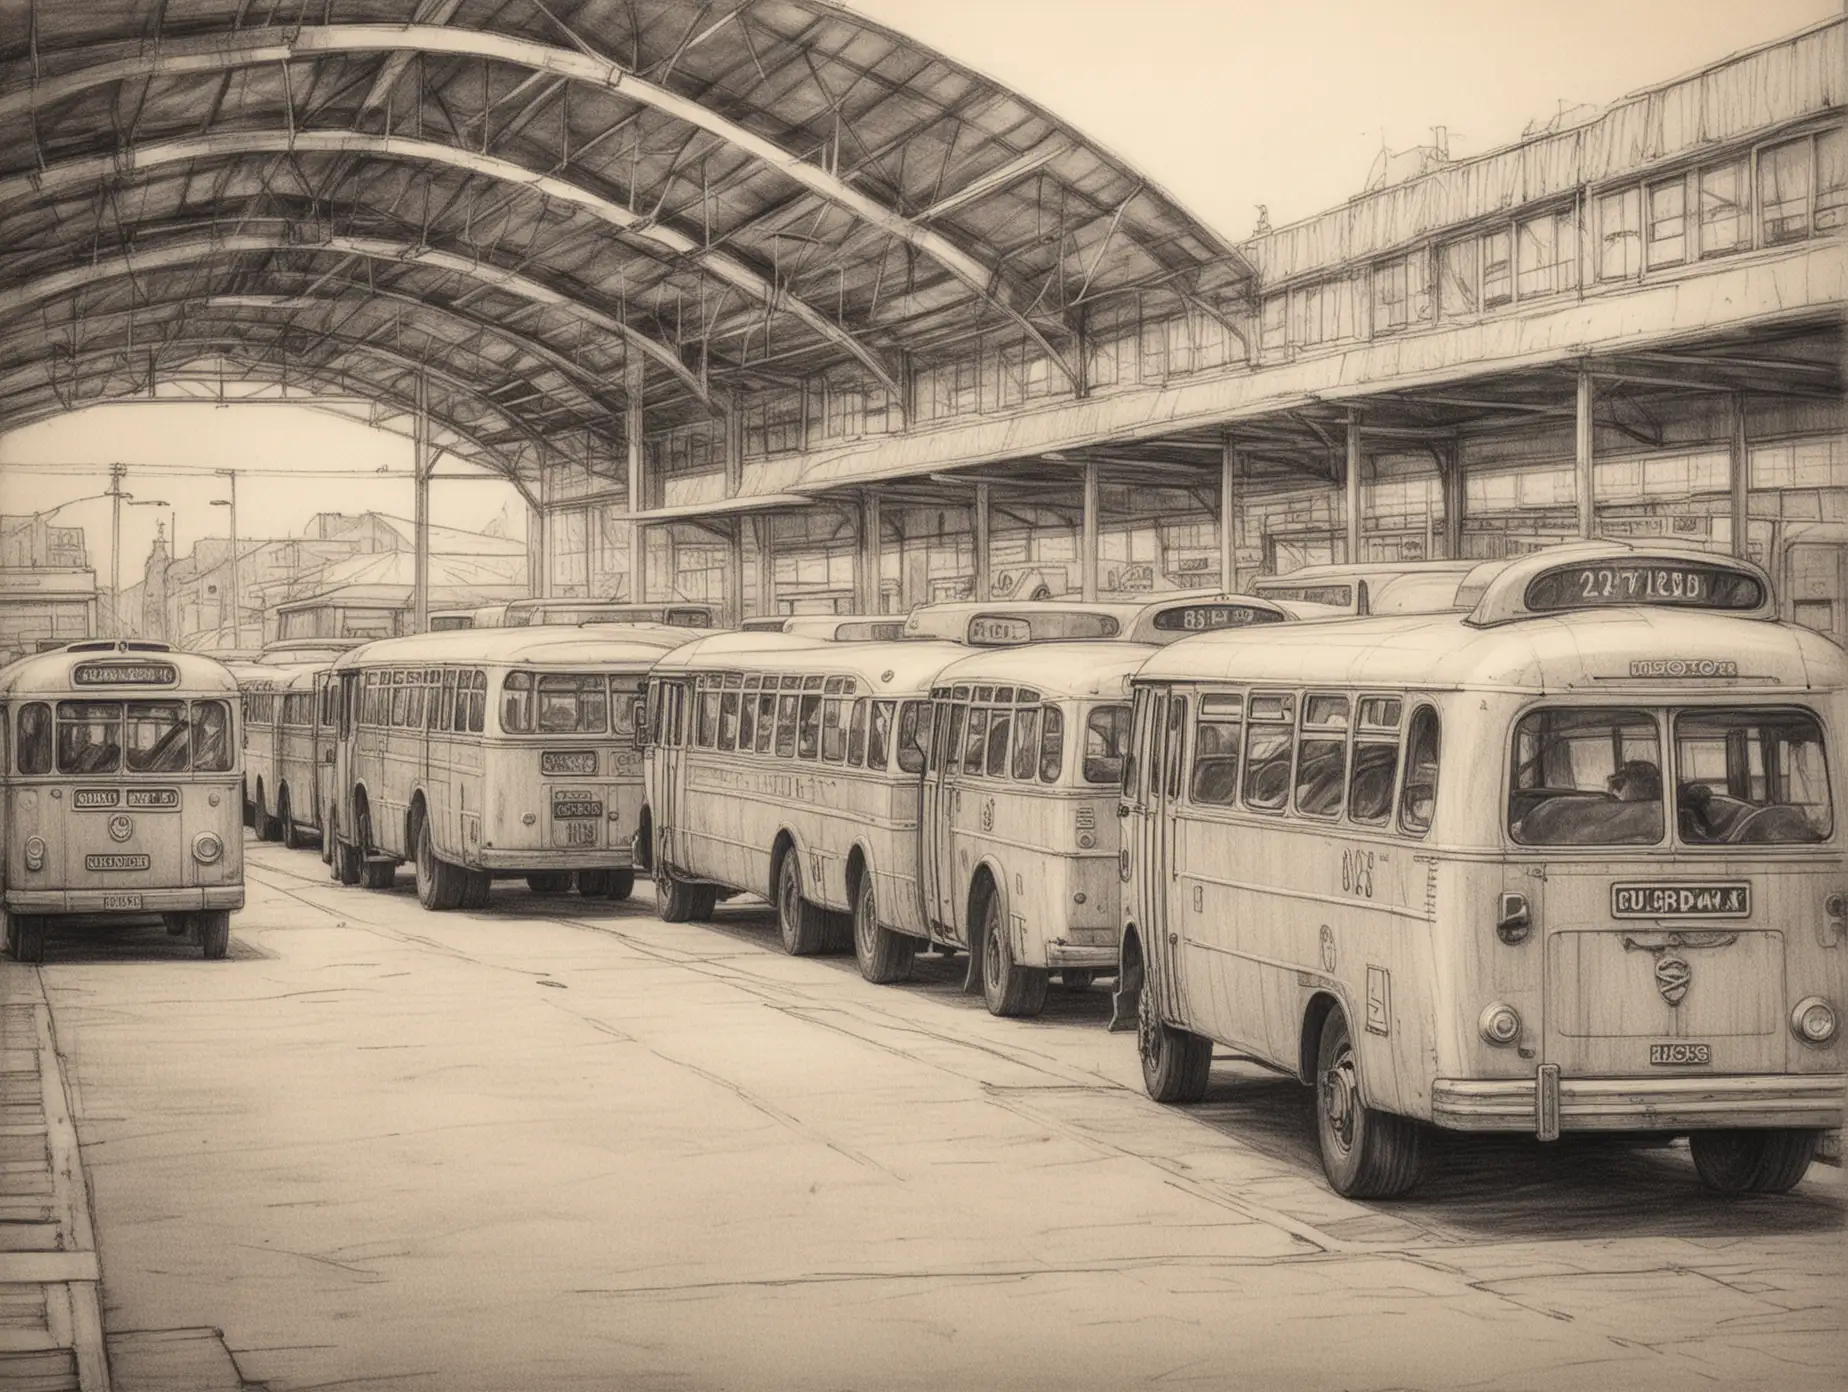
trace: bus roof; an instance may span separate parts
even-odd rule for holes
[[[508,628],[451,630],[406,637],[379,640],[342,655],[333,665],[340,670],[370,667],[429,664],[545,664],[557,666],[618,663],[650,665],[663,653],[687,642],[687,630],[659,625],[608,625],[593,629],[559,624]]]
[[[779,616],[764,616],[744,620],[741,625],[742,631],[782,633],[834,641],[890,641],[904,637],[905,618],[893,615],[849,614],[800,614]]]
[[[281,689],[294,685],[297,678],[329,669],[332,664],[328,661],[287,664],[242,664],[233,669],[241,691],[264,686]]]
[[[1130,679],[1158,650],[1157,645],[1109,641],[1093,643],[1032,644],[980,651],[948,665],[934,679],[938,686],[971,682],[1011,684],[1033,688],[1050,697],[1125,697]]]
[[[51,651],[25,656],[0,669],[0,696],[19,694],[84,695],[120,698],[128,694],[151,699],[180,694],[215,693],[237,694],[236,676],[225,664],[205,655],[176,650],[159,643],[122,640],[84,640]],[[111,668],[129,679],[118,682],[103,679],[111,675]],[[78,676],[79,668],[89,668],[89,681]]]
[[[817,672],[857,676],[873,691],[926,694],[937,672],[968,652],[966,647],[952,643],[910,640],[879,642],[832,642],[791,635],[759,633],[728,633],[689,643],[664,657],[656,667],[660,673],[745,670],[780,673]]]
[[[593,621],[647,623],[665,623],[680,627],[711,627],[716,616],[714,606],[703,602],[683,602],[637,603],[611,600],[553,597],[520,599],[508,602],[502,611],[500,622],[503,626],[534,626],[528,615],[548,615],[554,611],[581,616],[592,613],[604,616],[598,621],[576,616],[568,619],[541,618],[540,623],[568,622],[573,624]]]
[[[1319,564],[1302,567],[1282,575],[1258,577],[1249,582],[1252,593],[1282,603],[1307,603],[1341,613],[1432,612],[1453,607],[1456,587],[1481,561],[1465,559],[1448,560]],[[1418,608],[1407,602],[1414,593],[1419,597]],[[1386,593],[1397,591],[1396,600]]]
[[[906,617],[905,634],[909,639],[936,638],[989,648],[1031,642],[1121,639],[1142,643],[1166,643],[1209,629],[1284,622],[1298,616],[1288,608],[1261,597],[1203,590],[1173,592],[1134,601],[1033,600],[1014,603],[1003,601],[952,601],[918,606]]]
[[[1826,638],[1796,627],[1712,614],[1628,607],[1541,617],[1483,627],[1454,614],[1365,618],[1202,635],[1160,650],[1142,669],[1137,680],[1266,683],[1421,689],[1479,688],[1540,692],[1598,689],[1616,699],[1639,691],[1707,694],[1742,689],[1790,693],[1848,685],[1848,655]]]

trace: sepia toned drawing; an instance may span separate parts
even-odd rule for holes
[[[1848,1380],[1842,1131],[1848,1092],[1848,458],[1842,383],[1848,267],[1848,14],[1833,0],[1563,0],[1545,15],[1477,6],[990,0],[0,0],[0,1387],[45,1392],[1070,1389],[1840,1389]]]

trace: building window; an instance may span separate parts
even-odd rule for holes
[[[1482,239],[1482,302],[1485,308],[1509,303],[1513,297],[1512,258],[1512,229],[1502,228],[1487,233]]]
[[[1260,336],[1260,352],[1267,356],[1285,351],[1287,344],[1287,322],[1289,298],[1287,294],[1274,294],[1264,298],[1261,307]]]
[[[1812,142],[1807,138],[1761,151],[1758,158],[1758,194],[1763,241],[1767,246],[1803,239],[1809,234]]]
[[[1003,407],[1015,406],[1048,396],[1052,393],[1054,381],[1051,361],[1034,346],[1024,342],[1001,348],[998,354],[999,376],[999,400]]]
[[[1575,287],[1576,221],[1570,210],[1556,210],[1519,221],[1516,227],[1517,266],[1517,292],[1521,299],[1552,295]]]
[[[1347,277],[1341,279],[1310,284],[1295,291],[1291,300],[1295,320],[1290,337],[1293,342],[1310,345],[1352,338],[1356,335],[1357,303],[1362,304],[1359,277]]]
[[[1686,260],[1686,184],[1682,177],[1671,181],[1649,186],[1647,190],[1648,219],[1647,226],[1647,266],[1652,269],[1681,264]]]
[[[1745,162],[1741,160],[1704,168],[1698,174],[1699,254],[1704,257],[1725,254],[1750,247],[1750,187]]]
[[[1430,321],[1432,311],[1428,254],[1420,252],[1376,264],[1373,269],[1373,330],[1376,334],[1390,332]]]
[[[1447,318],[1474,314],[1478,308],[1479,245],[1475,238],[1445,243],[1439,249],[1439,310]]]
[[[1814,232],[1821,233],[1838,230],[1848,221],[1848,130],[1837,128],[1818,135],[1816,142],[1816,189],[1814,219]]]
[[[769,394],[746,404],[744,420],[744,453],[754,457],[784,453],[801,448],[802,397],[800,391],[783,391]]]
[[[1598,275],[1599,280],[1631,279],[1640,272],[1642,263],[1641,210],[1641,190],[1633,187],[1600,196],[1597,206],[1599,232]]]

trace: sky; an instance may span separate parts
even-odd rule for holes
[[[1150,177],[1197,215],[1236,241],[1250,234],[1261,203],[1276,227],[1338,204],[1359,191],[1377,153],[1430,143],[1432,126],[1446,126],[1452,157],[1480,153],[1519,138],[1527,124],[1577,104],[1599,105],[1844,12],[1841,0],[1372,0],[853,0],[850,6],[1016,89]],[[137,404],[94,408],[0,435],[0,513],[27,513],[103,491],[108,462],[129,464],[128,491],[172,506],[123,508],[123,585],[136,581],[159,522],[177,531],[181,555],[201,536],[228,534],[225,483],[205,470],[237,468],[240,536],[295,535],[316,511],[375,509],[409,517],[411,444],[401,437],[294,407]],[[433,485],[432,521],[477,530],[505,514],[511,535],[524,535],[525,507],[509,485],[486,479]],[[110,505],[88,500],[60,510],[56,523],[84,526],[100,584],[109,583]],[[439,474],[474,472],[457,460],[444,459]]]

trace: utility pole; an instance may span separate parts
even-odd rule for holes
[[[237,520],[237,496],[236,487],[237,471],[233,469],[222,469],[214,471],[229,478],[228,514],[229,518],[230,584],[232,626],[232,645],[234,649],[241,645],[241,615],[239,573],[239,550]]]
[[[117,462],[109,467],[110,484],[107,491],[112,501],[111,596],[111,617],[116,637],[124,632],[120,610],[120,568],[122,481],[126,473],[126,466]]]

